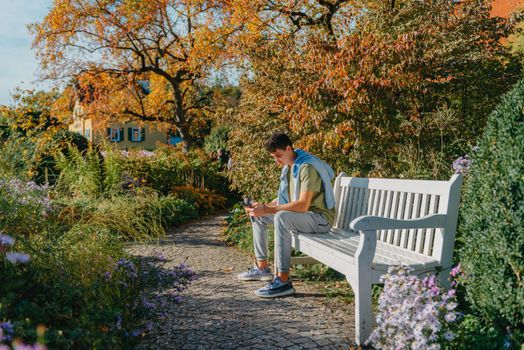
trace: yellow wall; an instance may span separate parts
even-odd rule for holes
[[[128,149],[137,148],[141,149],[152,150],[156,148],[158,144],[167,144],[168,140],[167,133],[159,129],[156,124],[152,122],[139,124],[133,123],[113,123],[97,122],[89,118],[82,118],[83,109],[79,101],[77,100],[74,107],[73,114],[73,122],[69,127],[70,131],[78,133],[82,135],[92,142],[98,144],[105,140],[115,144],[119,149]],[[145,129],[145,140],[138,142],[130,141],[128,129],[133,127],[140,127]],[[120,142],[113,142],[109,141],[107,128],[123,128],[123,134]]]
[[[120,148],[123,149],[129,149],[136,148],[150,150],[155,149],[158,143],[167,144],[168,140],[166,133],[160,130],[150,123],[149,124],[141,125],[140,127],[145,129],[145,141],[135,142],[131,141],[129,137],[129,133],[128,129],[134,127],[138,127],[139,125],[131,123],[121,124],[114,123],[116,124],[110,124],[98,127],[95,127],[95,130],[93,134],[92,141],[96,144],[100,143],[104,139],[109,140],[108,135],[107,128],[116,128],[123,129],[123,140],[120,142],[112,142]]]
[[[167,144],[168,140],[166,132],[161,131],[151,123],[140,126],[140,127],[145,129],[145,140],[140,142],[132,142],[129,138],[129,133],[128,128],[137,127],[140,125],[131,123],[119,124],[107,124],[109,125],[95,123],[90,119],[75,118],[73,122],[69,127],[70,131],[78,133],[82,135],[95,144],[101,143],[105,139],[109,141],[107,129],[109,127],[123,129],[123,140],[120,142],[113,142],[118,148],[125,149],[129,149],[136,148],[150,150],[155,149],[158,143]]]

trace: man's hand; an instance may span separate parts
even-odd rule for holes
[[[246,212],[246,213],[250,214],[251,211],[256,207],[260,205],[261,204],[257,202],[253,202],[252,201],[251,206],[252,207],[244,206],[244,208]]]
[[[265,205],[264,204],[254,203],[253,207],[251,208],[246,208],[250,216],[256,217],[260,217],[265,215],[267,214],[266,209],[267,209]]]

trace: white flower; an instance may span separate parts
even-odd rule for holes
[[[456,319],[456,314],[452,312],[447,314],[446,314],[444,318],[446,321],[447,322],[454,322]]]
[[[446,340],[450,341],[454,339],[455,338],[455,334],[449,330],[445,332],[444,335],[443,335]]]
[[[440,289],[434,276],[427,277],[422,280],[415,276],[411,275],[412,269],[406,266],[396,266],[389,269],[387,274],[382,277],[384,288],[379,300],[379,309],[377,315],[377,326],[368,340],[375,348],[386,349],[396,349],[400,348],[411,349],[441,349],[438,343],[439,335],[443,330],[443,320],[456,320],[457,315],[453,311],[457,306],[454,295],[447,295],[445,290]]]

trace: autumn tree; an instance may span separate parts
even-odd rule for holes
[[[273,190],[265,179],[275,172],[262,147],[263,140],[276,128],[290,133],[297,146],[312,151],[327,160],[338,170],[360,175],[440,178],[449,177],[451,161],[471,146],[484,126],[487,116],[500,97],[516,80],[520,73],[520,65],[500,41],[512,30],[512,24],[505,19],[489,17],[490,1],[456,2],[446,0],[426,1],[373,1],[297,0],[281,2],[264,7],[257,3],[260,25],[267,25],[263,35],[252,35],[254,39],[242,41],[244,63],[247,72],[242,81],[243,99],[238,111],[237,128],[231,133],[233,154],[237,159],[237,172],[232,173],[233,182],[239,189],[262,193]],[[258,173],[261,177],[255,181],[245,177],[245,173]]]
[[[227,58],[227,48],[232,36],[242,28],[241,16],[231,17],[228,3],[220,0],[151,0],[147,1],[125,0],[55,0],[49,14],[40,22],[29,27],[34,35],[34,46],[43,69],[43,78],[73,81],[78,91],[89,97],[83,107],[85,114],[104,119],[154,121],[166,123],[177,130],[185,142],[185,149],[191,147],[194,137],[191,130],[201,111],[208,107],[209,95],[202,92],[201,86],[212,70],[217,69]],[[149,86],[144,94],[144,82]]]

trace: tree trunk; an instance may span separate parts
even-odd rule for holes
[[[182,137],[183,147],[183,153],[188,153],[190,149],[193,145],[193,139],[188,130],[188,126],[186,125],[179,125],[181,126],[177,126],[181,139]]]
[[[189,131],[190,127],[187,120],[186,115],[186,110],[184,109],[184,105],[183,96],[178,83],[174,83],[172,82],[174,98],[176,108],[175,109],[175,115],[176,125],[181,137],[183,141],[183,152],[188,153],[194,142],[193,138]]]

